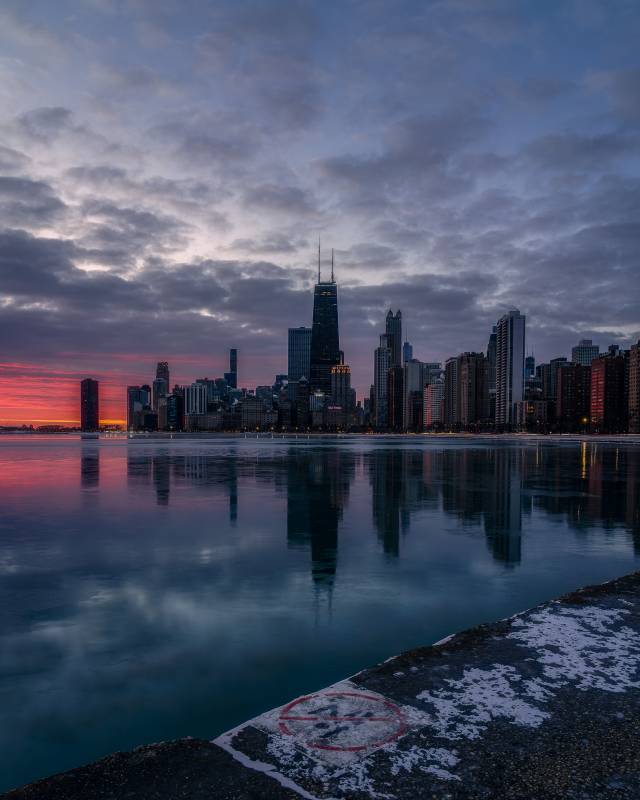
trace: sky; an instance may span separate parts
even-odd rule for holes
[[[504,312],[516,306],[527,316],[527,349],[540,361],[566,354],[581,337],[628,346],[640,335],[640,6],[635,0],[484,0],[293,2],[159,0],[0,0],[0,424],[78,421],[80,379],[89,375],[100,379],[102,420],[123,420],[126,385],[152,381],[157,360],[169,360],[172,383],[223,375],[229,346],[239,348],[239,385],[269,384],[286,369],[287,327],[310,324],[319,235],[325,271],[334,247],[342,345],[360,398],[372,383],[373,355],[388,307],[401,310],[415,357],[434,362],[466,350],[485,350],[491,327]]]

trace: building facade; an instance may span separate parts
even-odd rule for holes
[[[380,346],[374,351],[374,425],[378,428],[385,428],[388,424],[388,376],[391,365],[391,350],[388,344],[388,338],[386,334],[380,335]]]
[[[81,431],[99,431],[99,381],[89,378],[81,381],[80,402],[80,407]]]
[[[391,351],[391,366],[402,366],[402,315],[399,309],[394,316],[391,308],[386,315],[385,333],[387,337],[388,345]]]
[[[591,339],[582,339],[572,348],[571,357],[571,362],[585,366],[591,366],[592,361],[599,356],[599,345],[594,345]]]
[[[496,399],[495,420],[497,427],[509,427],[515,424],[514,413],[514,404],[524,399],[525,324],[527,319],[515,308],[506,314],[497,322],[496,339]]]
[[[590,420],[591,386],[591,366],[585,366],[580,363],[570,363],[566,362],[558,369],[557,376],[555,417],[557,425],[563,432],[576,432],[585,430]]]
[[[629,358],[628,381],[628,393],[629,397],[628,406],[628,427],[629,433],[640,434],[640,339],[637,344],[633,345],[630,350]]]
[[[626,432],[628,423],[627,358],[623,352],[608,352],[593,360],[591,367],[591,400],[590,405],[592,430],[601,433],[619,433]]]
[[[295,328],[288,328],[288,378],[289,382],[297,382],[303,377],[310,378],[310,360],[312,328],[302,326]]]
[[[310,385],[313,390],[322,390],[328,397],[331,389],[331,368],[341,363],[339,336],[338,303],[337,285],[334,279],[332,270],[332,276],[330,281],[320,281],[320,270],[314,292],[313,322],[312,327],[310,351]]]

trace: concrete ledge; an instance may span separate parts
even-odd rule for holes
[[[465,631],[432,646],[409,651],[328,688],[261,715],[212,742],[188,739],[138,748],[130,753],[117,753],[94,763],[5,794],[6,800],[90,800],[208,798],[342,798],[350,800],[408,798],[571,800],[639,798],[640,790],[640,572],[605,584],[589,587],[507,619]]]

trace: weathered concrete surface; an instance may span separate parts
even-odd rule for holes
[[[6,800],[66,800],[210,798],[387,798],[411,798],[570,800],[640,798],[640,572],[606,584],[587,588],[504,621],[468,630],[433,646],[405,653],[336,685],[268,712],[212,742],[186,740],[141,748],[129,754],[116,754],[96,763],[6,794]]]

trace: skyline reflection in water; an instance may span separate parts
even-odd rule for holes
[[[189,735],[210,738],[257,713],[332,682],[407,648],[428,644],[456,630],[506,616],[584,584],[602,581],[635,569],[640,551],[639,447],[587,443],[499,445],[394,439],[296,440],[93,440],[7,437],[0,441],[0,601],[0,695],[4,725],[0,731],[0,790],[146,742]]]

